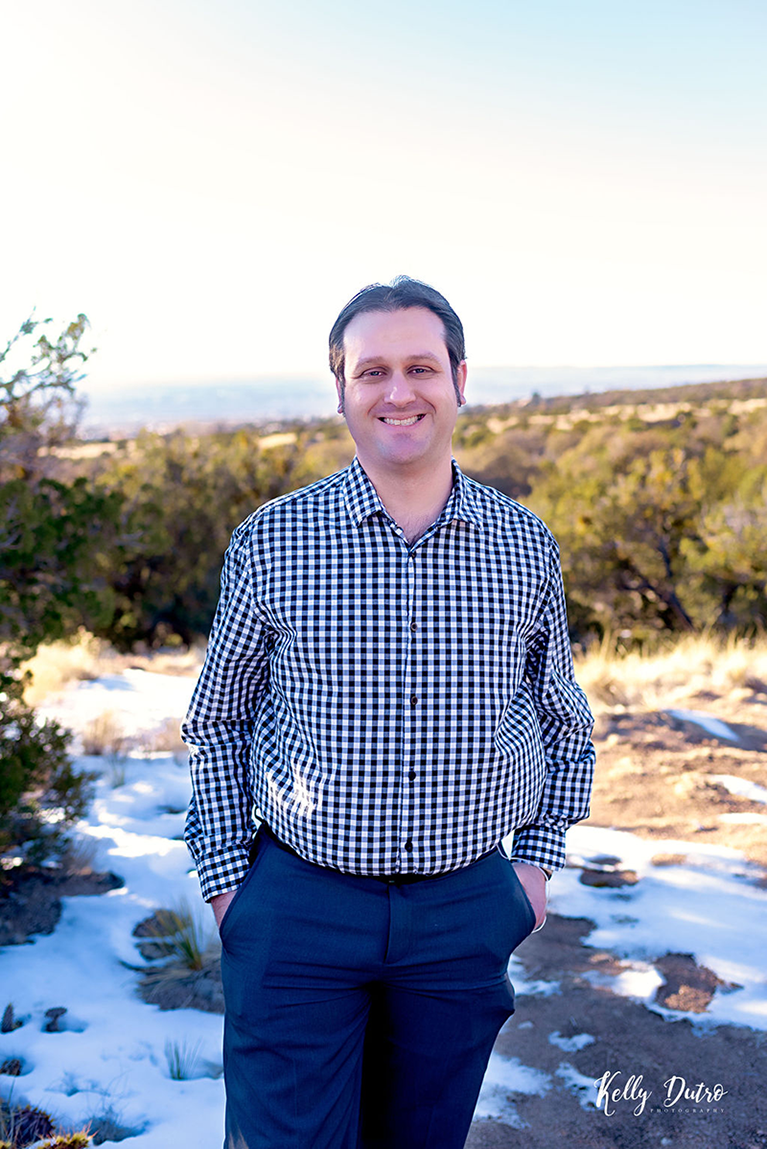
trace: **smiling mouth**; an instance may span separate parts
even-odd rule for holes
[[[423,419],[424,414],[419,414],[409,417],[400,419],[387,417],[380,417],[380,421],[392,426],[411,426]]]

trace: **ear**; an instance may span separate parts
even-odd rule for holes
[[[337,394],[339,402],[337,408],[338,413],[344,415],[344,394],[343,385],[337,377],[334,378]]]
[[[456,387],[459,398],[459,407],[466,403],[465,393],[464,395],[467,376],[467,365],[465,359],[458,365],[456,379]]]

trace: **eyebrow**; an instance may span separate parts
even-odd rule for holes
[[[431,352],[423,352],[407,356],[407,360],[411,363],[427,361],[441,367],[440,359]],[[361,359],[354,365],[354,370],[358,370],[363,369],[372,365],[377,365],[385,363],[388,359],[384,354],[380,356],[372,356]]]

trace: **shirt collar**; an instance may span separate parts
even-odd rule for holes
[[[355,456],[345,475],[343,491],[345,503],[349,514],[356,525],[360,526],[363,521],[377,513],[387,513],[370,479]],[[454,458],[452,462],[453,476],[453,486],[450,497],[437,522],[442,523],[454,520],[466,521],[481,529],[483,521],[472,484],[463,473],[457,462]]]
[[[350,516],[356,525],[360,526],[364,520],[379,512],[386,512],[371,481],[356,456],[346,471],[343,488],[345,503]]]

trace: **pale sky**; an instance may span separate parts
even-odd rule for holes
[[[89,368],[92,387],[178,380],[234,379],[325,370],[327,330],[343,304],[362,285],[404,272],[431,282],[448,297],[464,321],[471,365],[767,363],[767,4],[759,0],[393,0],[373,5],[360,0],[23,0],[0,0],[0,339],[10,336],[31,310],[65,320],[86,311],[99,351]]]

